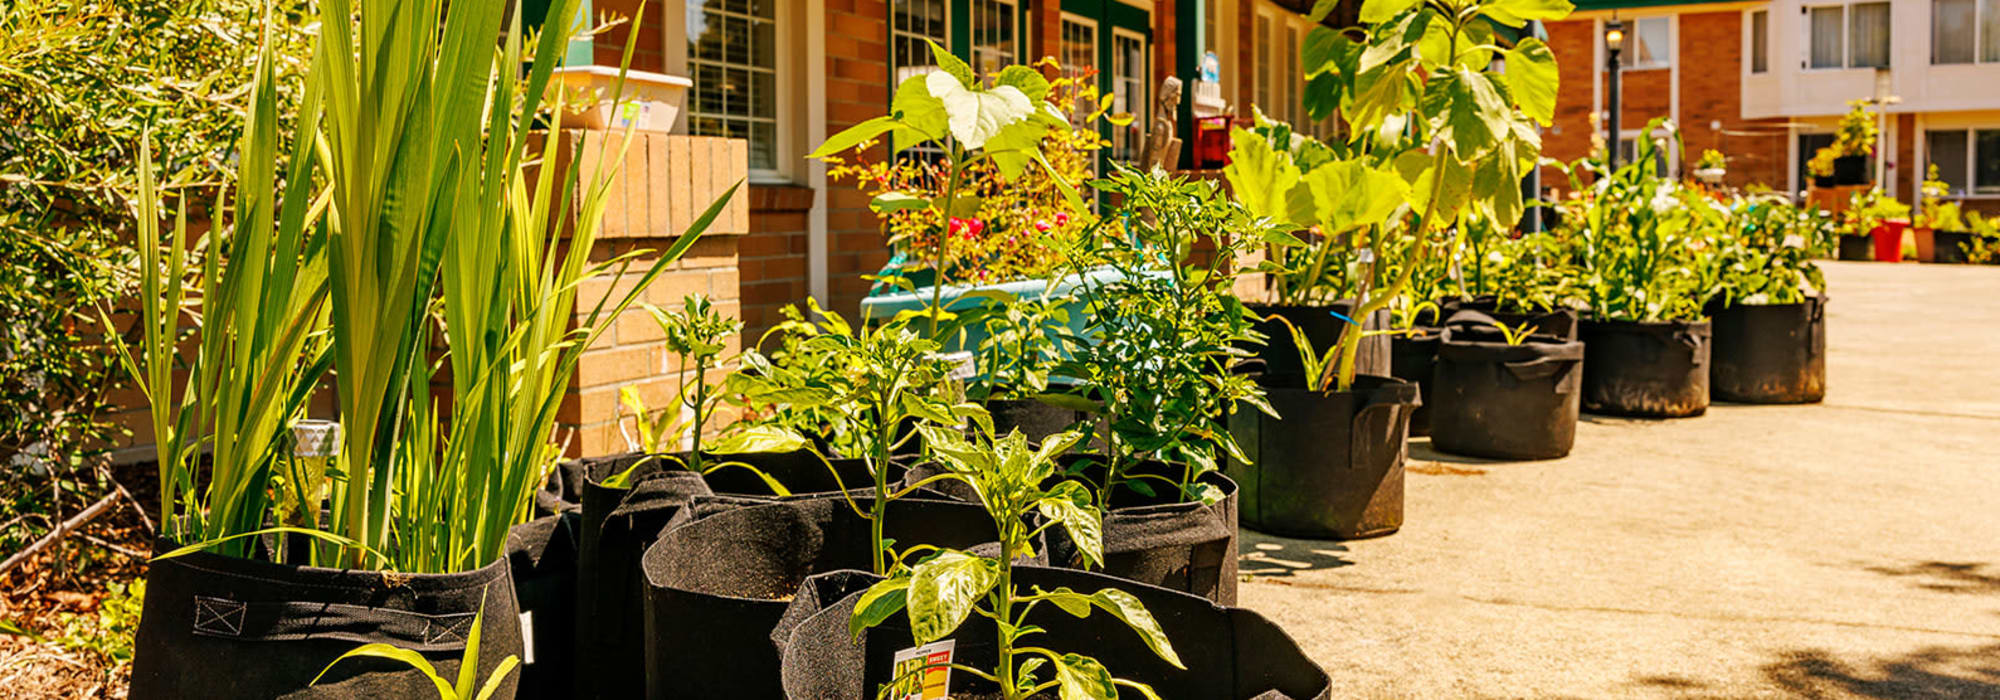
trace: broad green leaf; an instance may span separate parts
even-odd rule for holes
[[[1077,618],[1087,618],[1094,606],[1091,597],[1075,592],[1065,586],[1051,591],[1038,591],[1037,594],[1067,613]]]
[[[1050,87],[1046,78],[1037,70],[1029,66],[1016,64],[1004,68],[995,79],[995,85],[1008,85],[1019,89],[1030,101],[1039,103],[1047,97]]]
[[[899,125],[897,121],[887,116],[881,116],[866,121],[844,130],[830,137],[806,157],[819,159],[845,152],[864,142],[888,132]]]
[[[943,72],[954,78],[961,87],[970,89],[977,85],[977,78],[969,65],[933,41],[925,39],[930,48],[933,59]],[[932,94],[938,94],[935,89]]]
[[[1059,700],[1116,700],[1118,694],[1109,671],[1094,659],[1071,653],[1053,660],[1059,691]]]
[[[1521,27],[1531,20],[1559,20],[1568,16],[1574,9],[1574,5],[1568,0],[1495,0],[1481,5],[1481,13],[1496,21],[1511,27]]]
[[[1293,223],[1286,202],[1287,195],[1299,181],[1301,173],[1289,154],[1273,148],[1267,140],[1254,132],[1239,127],[1231,129],[1233,147],[1230,153],[1230,163],[1224,167],[1224,173],[1237,197],[1253,215]]]
[[[1360,45],[1331,28],[1323,26],[1316,26],[1309,33],[1301,49],[1303,65],[1308,77],[1316,76],[1322,73],[1337,71],[1342,67],[1340,59],[1343,55],[1359,51]]]
[[[1001,172],[1004,180],[1016,180],[1040,154],[1040,143],[1050,127],[1042,121],[1034,119],[1022,119],[1003,125],[983,146]]]
[[[953,551],[947,551],[918,565],[912,572],[907,601],[913,636],[917,644],[926,644],[952,633],[972,611],[979,599],[987,594],[999,580],[996,562]]]
[[[719,454],[790,452],[804,449],[808,441],[804,436],[790,429],[771,425],[759,425],[731,432],[712,445],[703,447],[705,450]]]
[[[1119,619],[1140,636],[1158,656],[1177,668],[1185,669],[1167,636],[1156,620],[1138,599],[1130,594],[1118,589],[1108,588],[1097,591],[1092,597],[1093,603]]]
[[[875,196],[870,203],[870,209],[879,214],[885,214],[905,210],[922,209],[931,206],[930,200],[903,192],[890,192]]]
[[[941,139],[948,133],[948,118],[942,101],[933,96],[927,82],[928,73],[906,77],[898,87],[891,104],[891,115],[898,123],[892,135],[892,148],[899,150]]]
[[[906,572],[874,584],[857,601],[849,623],[850,636],[858,637],[862,630],[876,626],[905,608],[908,589],[911,581]]]
[[[1062,481],[1048,491],[1048,495],[1036,502],[1036,508],[1043,517],[1061,523],[1087,565],[1096,566],[1102,564],[1102,526],[1098,511],[1091,505],[1092,497],[1090,491],[1077,481]]]
[[[1309,22],[1317,24],[1323,21],[1327,15],[1340,4],[1341,0],[1317,0],[1308,15]]]
[[[948,118],[950,132],[960,145],[969,149],[983,148],[988,140],[999,134],[1002,128],[1028,118],[1035,110],[1034,104],[1016,87],[1004,85],[989,90],[969,89],[947,73],[932,73],[926,80],[931,93],[943,102]]]
[[[1522,40],[1505,53],[1504,83],[1515,102],[1523,112],[1544,126],[1552,125],[1560,79],[1556,60],[1548,46],[1540,40],[1530,37]]]
[[[1359,19],[1363,24],[1379,24],[1389,20],[1418,4],[1419,0],[1364,0],[1361,9]]]
[[[1328,233],[1337,233],[1381,223],[1409,200],[1409,184],[1395,174],[1370,168],[1358,158],[1332,163],[1314,170],[1304,176],[1304,183],[1312,195],[1314,220]]]

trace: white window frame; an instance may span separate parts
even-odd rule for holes
[[[1238,2],[1249,2],[1255,0],[1205,0],[1205,7],[1214,8],[1216,19],[1206,30],[1214,39],[1214,47],[1221,69],[1218,79],[1222,99],[1234,110],[1240,101],[1242,92],[1239,80],[1241,66],[1236,64],[1240,60],[1239,44],[1241,31],[1238,13]],[[1201,50],[1205,53],[1212,49],[1204,44]]]
[[[1894,3],[1881,0],[1846,0],[1841,2],[1814,2],[1801,5],[1801,69],[1808,72],[1817,72],[1851,70],[1875,70],[1893,67],[1896,36],[1894,17]],[[1854,65],[1853,5],[1889,4],[1891,24],[1887,52],[1889,64],[1883,67]],[[1839,8],[1841,12],[1841,26],[1842,56],[1840,65],[1831,67],[1816,67],[1812,65],[1812,52],[1813,30],[1810,14],[1814,9]]]
[[[1152,72],[1152,46],[1144,34],[1122,27],[1114,26],[1111,31],[1112,43],[1112,65],[1104,69],[1109,71],[1114,94],[1121,82],[1129,82],[1136,93],[1136,99],[1129,101],[1126,111],[1132,114],[1136,124],[1150,128],[1148,121],[1152,114],[1149,89]],[[1137,76],[1123,76],[1119,74],[1118,66],[1121,56],[1119,45],[1120,39],[1135,41],[1139,44],[1141,65]],[[1112,154],[1113,159],[1133,160],[1138,156],[1143,144],[1127,143],[1123,154],[1115,147],[1119,137],[1114,136]],[[1114,133],[1128,139],[1132,137],[1132,129],[1128,127],[1114,127]]]
[[[1621,72],[1671,69],[1677,57],[1678,31],[1678,23],[1675,15],[1653,15],[1633,18],[1625,21],[1627,35],[1626,46],[1621,50],[1620,57],[1621,63],[1629,58],[1633,62],[1621,65]],[[1667,31],[1665,57],[1644,63],[1638,63],[1635,41],[1640,37],[1639,23],[1654,21],[1666,23]]]
[[[803,8],[794,3],[779,2],[770,20],[774,25],[773,70],[775,95],[773,125],[773,168],[750,168],[748,175],[750,182],[771,184],[800,182],[805,177],[807,168],[803,160],[806,151],[805,119],[784,119],[783,115],[804,113],[806,64],[803,27],[806,20]],[[688,4],[680,12],[668,11],[660,29],[665,35],[667,72],[692,77],[696,75],[694,61],[688,50],[686,31],[686,9],[704,9]],[[677,119],[676,133],[692,133],[691,119],[694,115],[694,99],[690,94],[687,107]],[[701,63],[715,65],[734,65],[705,60]]]
[[[1656,173],[1660,178],[1679,179],[1682,162],[1681,144],[1673,138],[1674,134],[1663,126],[1650,133],[1652,138],[1666,140],[1665,159],[1665,172]],[[1637,151],[1636,144],[1637,139],[1646,134],[1644,127],[1637,129],[1621,129],[1618,146],[1619,151],[1620,167],[1630,163],[1622,149],[1623,143],[1629,140],[1634,142],[1634,151],[1632,157],[1636,158]]]
[[[1081,73],[1071,59],[1073,42],[1068,35],[1068,28],[1071,24],[1091,31],[1087,54],[1091,58],[1087,68],[1102,71],[1103,67],[1097,65],[1101,46],[1102,28],[1096,19],[1068,12],[1062,12],[1060,16],[1057,39],[1060,47],[1057,57],[1065,73],[1073,77]],[[1070,117],[1079,124],[1090,115],[1081,105],[1073,105],[1068,108],[1074,113]]]
[[[1290,122],[1287,114],[1274,111],[1274,107],[1288,103],[1286,87],[1281,79],[1283,73],[1276,67],[1277,55],[1282,53],[1278,33],[1289,29],[1287,18],[1291,13],[1266,0],[1257,0],[1258,4],[1253,13],[1250,42],[1254,53],[1252,70],[1256,81],[1251,87],[1251,104],[1269,116]],[[1260,38],[1255,33],[1258,29],[1268,27],[1268,35]]]
[[[895,0],[887,0],[885,4],[888,14],[886,21],[888,32],[887,57],[890,73],[890,83],[889,87],[892,92],[906,78],[911,74],[926,73],[937,68],[931,63],[914,64],[909,66],[898,65],[896,61],[895,48],[896,39],[903,37],[918,39],[930,39],[948,51],[952,49],[950,33],[953,3],[949,0],[942,0],[945,16],[942,23],[943,36],[934,36],[896,27]],[[918,69],[907,73],[908,69]]]
[[[1744,11],[1742,21],[1744,40],[1742,47],[1743,57],[1743,67],[1745,75],[1768,75],[1771,71],[1771,19],[1768,7]],[[1757,34],[1755,30],[1755,19],[1758,15],[1764,17],[1764,29],[1762,36],[1764,43],[1764,69],[1758,70],[1755,66],[1757,43]]]
[[[1963,176],[1967,188],[1961,193],[1955,192],[1948,198],[1957,200],[2000,198],[2000,182],[1982,183],[1976,180],[1978,165],[1978,132],[2000,132],[2000,124],[1956,127],[1933,128],[1926,125],[1919,125],[1917,136],[1918,152],[1915,157],[1921,168],[1920,176],[1926,174],[1932,159],[1929,152],[1929,135],[1933,132],[1963,132],[1966,137],[1965,165],[1967,169]],[[1993,157],[2000,158],[2000,153],[1994,153]]]
[[[1026,34],[1023,30],[1023,17],[1018,0],[966,0],[971,14],[968,30],[973,44],[970,48],[971,64],[975,71],[983,77],[990,79],[998,74],[998,69],[1019,63],[1023,44],[1026,40]],[[981,70],[984,62],[984,54],[998,52],[980,44],[980,29],[978,25],[981,17],[976,4],[981,2],[989,2],[1002,6],[1012,20],[1014,54],[1004,56],[998,67],[989,74]],[[946,0],[947,16],[949,18],[951,1]]]
[[[1990,0],[1973,0],[1973,14],[1972,29],[1973,33],[1972,60],[1963,62],[1938,62],[1937,57],[1937,29],[1938,15],[1935,0],[1930,0],[1929,12],[1930,30],[1927,36],[1930,43],[1930,65],[1939,66],[1962,66],[2000,63],[2000,55],[1989,58],[1984,55],[1985,42],[1989,39],[1984,32],[1985,27],[1984,16],[1989,12],[2000,12],[2000,4],[1988,9]]]

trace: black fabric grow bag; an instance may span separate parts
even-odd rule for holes
[[[1585,350],[1582,411],[1607,415],[1646,417],[1689,417],[1704,414],[1709,402],[1709,368],[1711,353],[1711,324],[1708,320],[1655,322],[1585,319],[1580,327]]]
[[[1224,605],[1235,604],[1238,583],[1237,530],[1240,487],[1218,471],[1197,476],[1197,483],[1219,490],[1223,497],[1211,503],[1190,502],[1158,479],[1144,479],[1152,493],[1133,490],[1131,481],[1122,482],[1113,492],[1110,507],[1102,514],[1102,573],[1204,597]],[[1058,458],[1065,472],[1056,479],[1076,479],[1092,486],[1094,492],[1104,483],[1103,457],[1091,454],[1070,454]],[[1086,563],[1065,531],[1054,527],[1048,531],[1048,559],[1052,566],[1084,568]],[[1159,476],[1177,482],[1185,476],[1181,465],[1150,461],[1120,467],[1129,476]],[[976,503],[977,495],[963,481],[945,480],[927,486],[943,496]],[[911,483],[938,473],[934,464],[919,464],[910,469],[908,478]]]
[[[776,498],[769,486],[752,471],[726,466],[699,476],[676,463],[633,453],[611,457],[580,460],[584,474],[577,610],[578,697],[631,698],[644,694],[644,627],[640,615],[645,587],[640,558],[680,508],[699,496],[721,495],[760,498]],[[710,466],[732,461],[751,464],[780,482],[794,495],[838,491],[840,482],[855,490],[872,489],[873,481],[863,460],[832,460],[833,470],[809,451],[708,456]],[[638,463],[630,490],[606,488],[602,482]]]
[[[1868,159],[1866,155],[1839,156],[1833,160],[1833,167],[1834,171],[1832,177],[1834,186],[1846,186],[1867,184],[1870,180],[1870,175],[1868,171]]]
[[[701,499],[681,514],[645,555],[644,565],[648,588],[644,611],[647,698],[782,698],[778,656],[769,636],[801,583],[810,575],[841,569],[870,569],[873,555],[870,523],[839,497],[818,497],[752,505]],[[967,549],[997,540],[992,518],[982,507],[955,501],[905,498],[889,503],[884,535],[900,550],[921,544]],[[858,500],[854,503],[866,512],[872,501]]]
[[[1293,537],[1347,539],[1387,535],[1401,527],[1408,416],[1419,400],[1416,385],[1390,377],[1357,375],[1351,391],[1327,393],[1307,390],[1303,376],[1267,375],[1260,379],[1270,403],[1282,418],[1273,418],[1254,409],[1242,408],[1230,417],[1230,428],[1251,464],[1230,463],[1226,472],[1242,488],[1241,522],[1254,530]]]
[[[1933,240],[1934,262],[1949,264],[1965,264],[1969,262],[1966,248],[1973,242],[1972,233],[1968,231],[1932,231]]]
[[[1038,606],[1026,622],[1046,629],[1025,643],[1095,657],[1116,677],[1147,684],[1163,697],[1208,700],[1308,700],[1332,698],[1331,680],[1282,629],[1253,611],[1216,605],[1204,598],[1094,573],[1065,569],[1017,565],[1012,572],[1017,591],[1066,587],[1085,594],[1113,587],[1137,597],[1159,623],[1187,670],[1176,669],[1158,658],[1131,629],[1100,611],[1080,620],[1051,605]],[[791,700],[851,700],[871,697],[891,678],[895,651],[913,646],[907,617],[899,614],[855,637],[849,634],[848,621],[862,592],[879,579],[860,571],[842,571],[814,577],[803,584],[770,639],[782,650],[784,695]],[[954,662],[991,670],[997,664],[994,627],[989,619],[974,614],[950,637],[955,640]],[[997,690],[964,672],[952,672],[950,688],[956,698]],[[1120,698],[1135,700],[1142,697],[1137,691],[1120,687]]]
[[[1873,261],[1873,239],[1872,235],[1839,234],[1838,259],[1846,261]]]
[[[481,683],[508,656],[524,653],[506,558],[477,570],[450,574],[404,574],[285,565],[200,552],[151,562],[135,648],[131,698],[194,698],[209,700],[289,698],[435,698],[436,688],[421,672],[399,662],[374,658],[344,659],[315,686],[311,681],[339,656],[366,643],[383,643],[420,652],[447,678],[455,678],[472,621],[485,604],[479,655]],[[510,673],[495,698],[514,698],[519,677]],[[168,552],[178,545],[161,541],[155,552]]]
[[[1350,324],[1332,312],[1351,318],[1355,303],[1351,300],[1341,300],[1325,306],[1246,304],[1247,308],[1260,319],[1252,327],[1267,338],[1265,345],[1253,349],[1259,359],[1264,360],[1267,371],[1274,374],[1303,374],[1299,351],[1288,327],[1282,322],[1264,319],[1274,314],[1283,317],[1302,331],[1316,352],[1323,355],[1338,341],[1343,328]],[[1358,346],[1355,367],[1358,374],[1389,375],[1391,368],[1391,348],[1388,336],[1377,335],[1363,338]],[[1366,331],[1390,328],[1390,318],[1387,308],[1378,311],[1364,322]]]
[[[1392,351],[1391,376],[1418,385],[1420,400],[1409,419],[1409,436],[1416,437],[1430,435],[1430,408],[1432,401],[1431,375],[1435,366],[1439,340],[1437,327],[1412,327],[1410,333],[1393,336],[1391,343]]]
[[[544,479],[534,498],[535,514],[541,516],[562,512],[580,512],[584,486],[586,482],[585,473],[588,460],[567,460],[557,464]]]
[[[507,553],[517,607],[521,616],[524,650],[518,672],[520,696],[528,698],[566,697],[573,693],[576,675],[575,637],[580,513],[572,512],[546,516],[510,528]]]
[[[1814,403],[1824,399],[1826,376],[1825,296],[1816,296],[1796,304],[1742,305],[1714,308],[1711,389],[1713,399],[1749,403]]]
[[[1091,419],[1090,414],[1073,409],[1059,407],[1034,399],[987,399],[984,404],[992,419],[996,435],[1005,435],[1017,429],[1031,442],[1038,443],[1050,436],[1067,430]]]
[[[1557,308],[1539,312],[1527,311],[1500,311],[1498,300],[1490,296],[1461,300],[1447,300],[1440,304],[1447,318],[1462,310],[1479,311],[1495,321],[1513,328],[1526,324],[1532,325],[1534,334],[1551,336],[1563,340],[1576,340],[1578,336],[1578,315],[1573,309]]]
[[[1567,455],[1573,446],[1580,405],[1584,343],[1535,334],[1519,345],[1507,345],[1501,332],[1486,324],[1485,315],[1461,311],[1444,330],[1433,380],[1432,447],[1442,452],[1499,459],[1551,459]]]

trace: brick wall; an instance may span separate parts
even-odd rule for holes
[[[639,10],[640,0],[594,0],[592,8],[592,21],[602,21],[609,17],[620,17],[629,20],[596,37],[593,43],[593,64],[618,67],[632,27],[631,20]],[[666,71],[665,34],[662,30],[667,4],[655,1],[647,4],[639,38],[629,68],[633,70],[661,73]]]
[[[886,112],[890,95],[887,34],[887,5],[881,0],[826,0],[826,56],[827,134],[832,134]],[[869,286],[860,275],[877,273],[889,258],[887,243],[875,214],[867,208],[869,198],[848,183],[827,183],[827,270],[830,299],[825,301],[831,309],[851,314],[856,311]],[[879,145],[869,157],[878,159],[886,156],[887,148]]]
[[[1681,125],[1685,147],[1683,168],[1690,168],[1705,148],[1718,150],[1725,155],[1728,173],[1724,183],[1739,187],[1760,183],[1782,190],[1788,181],[1787,131],[1783,120],[1746,120],[1741,117],[1742,40],[1742,13],[1732,11],[1681,15],[1678,56],[1691,57],[1681,68]],[[1712,128],[1712,123],[1720,121],[1721,129]]]
[[[807,187],[784,185],[761,185],[750,188],[750,230],[740,241],[738,251],[742,282],[741,295],[745,337],[752,343],[781,319],[780,310],[785,305],[802,302],[809,294],[808,267],[808,213],[814,201],[814,191]]]

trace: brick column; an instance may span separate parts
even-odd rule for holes
[[[815,190],[793,185],[758,185],[750,190],[750,232],[741,239],[738,250],[742,281],[742,299],[745,343],[753,343],[782,319],[780,311],[783,306],[803,302],[809,294],[808,266],[808,213],[814,202]]]
[[[600,263],[635,251],[663,251],[722,193],[747,174],[747,143],[740,139],[640,133],[625,151],[625,161],[611,186],[603,226],[589,258]],[[565,439],[566,457],[613,454],[630,449],[618,429],[620,388],[635,386],[649,410],[670,405],[684,378],[661,344],[662,335],[655,321],[641,308],[627,310],[580,357],[570,390],[557,412],[559,439]],[[677,309],[687,294],[705,293],[723,316],[740,316],[739,244],[750,223],[748,188],[740,192],[696,244],[645,289],[639,300],[666,309]],[[577,306],[579,322],[603,299],[615,301],[631,291],[657,258],[643,254],[628,267],[584,281],[579,288]],[[619,133],[566,131],[565,150],[574,153],[582,173],[592,172],[599,152],[619,153]],[[726,355],[733,355],[740,345],[740,338],[731,338]]]
[[[826,107],[828,135],[888,112],[890,89],[887,4],[882,0],[826,0]],[[889,258],[888,247],[876,215],[868,209],[869,197],[855,189],[852,182],[829,182],[826,189],[829,300],[821,300],[830,308],[852,317],[869,285],[860,275],[877,273]],[[879,145],[867,156],[873,160],[887,157],[887,148]]]

